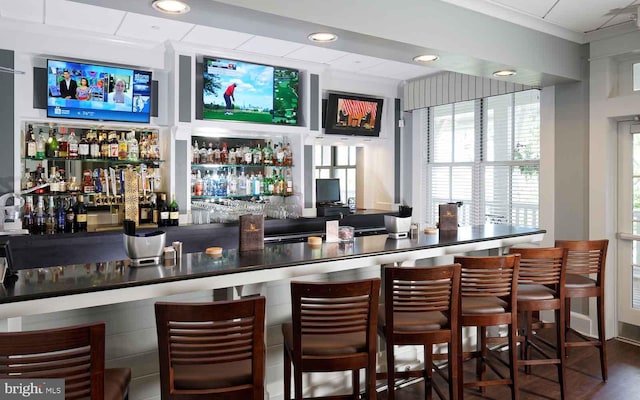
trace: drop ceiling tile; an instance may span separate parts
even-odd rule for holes
[[[591,31],[597,29],[604,24],[606,26],[612,26],[614,18],[617,23],[630,21],[631,13],[622,14],[616,17],[612,18],[613,15],[607,15],[610,10],[617,8],[624,8],[631,3],[627,0],[610,0],[606,1],[600,0],[565,0],[559,2],[549,14],[547,18],[550,21],[574,30],[581,32]]]
[[[186,23],[165,18],[154,17],[150,16],[132,13],[127,13],[119,29],[117,30],[116,35],[125,37],[158,42],[163,42],[167,40],[181,40],[194,26],[194,24]]]
[[[254,35],[238,32],[215,28],[198,25],[183,38],[181,41],[212,46],[229,49],[233,49],[250,39]]]
[[[510,9],[541,18],[552,8],[556,0],[538,0],[534,1],[528,0],[493,0],[492,2]]]
[[[362,70],[361,73],[371,75],[404,80],[427,75],[441,71],[439,69],[430,67],[393,61],[385,61],[385,62]]]
[[[317,46],[303,45],[304,46],[284,56],[287,58],[319,63],[329,63],[348,54],[345,52]]]
[[[281,57],[303,46],[302,44],[276,39],[259,36],[255,36],[235,49],[239,50]]]
[[[372,67],[383,63],[387,61],[387,60],[358,54],[350,53],[329,63],[331,67],[337,69],[347,71],[353,71],[358,72],[364,69]]]
[[[44,7],[44,0],[24,0],[20,1],[0,1],[0,16],[6,18],[39,23],[43,23]]]
[[[123,11],[88,5],[64,0],[46,0],[46,10],[45,23],[49,25],[84,30],[109,34],[114,34],[121,22],[126,12]]]

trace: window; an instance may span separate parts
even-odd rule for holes
[[[538,89],[528,91],[433,107],[422,111],[426,137],[426,172],[425,177],[427,190],[426,215],[430,223],[438,220],[438,204],[452,202],[463,202],[458,214],[460,224],[507,223],[525,226],[538,226],[539,220],[540,105]]]
[[[346,204],[349,198],[353,198],[355,205],[356,193],[356,146],[327,146],[315,145],[315,178],[340,178],[340,189],[341,201]]]

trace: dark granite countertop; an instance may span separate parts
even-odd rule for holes
[[[428,235],[421,232],[418,239],[393,240],[384,235],[377,235],[357,237],[352,243],[343,244],[333,243],[324,243],[318,248],[311,247],[306,242],[294,243],[266,243],[263,251],[241,252],[234,248],[225,249],[221,257],[213,258],[201,253],[184,254],[181,260],[175,264],[138,267],[131,267],[129,260],[113,261],[29,269],[18,271],[17,280],[0,287],[0,304],[133,287],[253,271],[298,266],[317,263],[346,260],[385,254],[401,253],[405,252],[524,236],[543,234],[545,230],[504,225],[480,225],[469,227],[464,227],[453,233]]]

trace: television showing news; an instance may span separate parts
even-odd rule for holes
[[[258,64],[241,61],[216,58],[203,58],[203,120],[226,120],[272,124],[298,125],[299,91],[299,71],[295,69]]]
[[[50,59],[47,62],[48,83],[47,112],[48,117],[148,123],[150,120],[152,73],[148,71],[143,71],[125,68]]]
[[[381,122],[383,99],[352,95],[330,93],[328,98],[327,105],[325,127],[325,133],[330,134],[356,135],[363,136],[379,136],[381,126]]]
[[[340,202],[340,180],[337,178],[328,178],[324,179],[318,178],[316,181],[316,204],[335,204]]]

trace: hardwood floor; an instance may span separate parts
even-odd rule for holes
[[[607,383],[602,382],[600,372],[599,360],[597,349],[589,347],[570,349],[567,366],[567,400],[581,400],[592,399],[596,400],[623,399],[640,399],[640,347],[632,344],[613,339],[607,342],[609,379]],[[553,400],[561,398],[557,378],[557,370],[555,366],[534,366],[531,375],[526,375],[521,367],[519,372],[520,400]],[[510,391],[508,387],[495,386],[487,388],[485,397],[481,396],[478,390],[470,388],[466,389],[464,395],[465,400],[487,399],[494,400],[510,399]],[[424,400],[424,383],[421,381],[415,384],[396,390],[396,400]],[[475,363],[468,361],[465,365],[465,376],[472,373]],[[378,394],[378,400],[387,400],[386,391]],[[446,388],[445,383],[438,380],[442,388]],[[433,398],[438,399],[437,394],[433,393]]]

